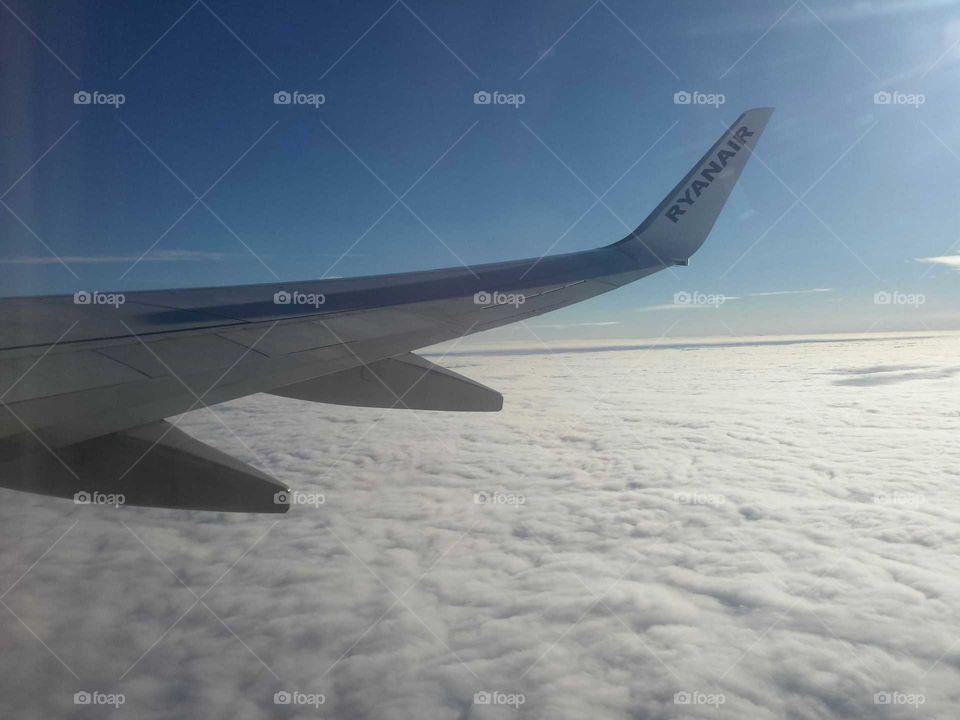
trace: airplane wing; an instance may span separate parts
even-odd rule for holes
[[[614,244],[581,252],[493,264],[367,277],[226,287],[0,299],[0,486],[91,502],[121,500],[126,504],[225,511],[286,512],[289,503],[283,483],[187,436],[163,418],[259,392],[317,402],[430,410],[497,411],[503,404],[499,393],[412,354],[416,349],[538,315],[600,295],[670,266],[683,265],[706,239],[773,111],[762,107],[743,113],[635,231]]]

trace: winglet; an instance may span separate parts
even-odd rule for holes
[[[614,244],[622,249],[649,253],[664,265],[686,265],[688,259],[706,240],[773,112],[773,108],[755,108],[747,111],[738,118],[682,180],[630,236]]]

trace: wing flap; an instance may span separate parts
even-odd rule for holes
[[[23,448],[17,456],[0,463],[0,487],[72,499],[79,504],[115,504],[228,512],[280,513],[288,511],[287,488],[257,469],[195,439],[164,420],[145,426],[58,448],[55,455],[43,446]]]
[[[271,394],[308,401],[354,406],[448,411],[495,412],[502,409],[503,399],[500,393],[453,371],[442,367],[412,353],[391,358],[273,390]]]

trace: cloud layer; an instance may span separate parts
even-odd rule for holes
[[[442,363],[505,393],[504,412],[472,416],[338,408],[258,395],[185,417],[180,426],[205,441],[270,470],[298,491],[324,494],[323,505],[298,505],[280,519],[137,509],[98,509],[3,491],[0,567],[0,626],[3,704],[16,718],[101,717],[104,709],[74,706],[73,693],[83,689],[125,694],[124,712],[138,717],[541,718],[715,718],[948,717],[960,699],[960,626],[954,600],[960,590],[959,360],[956,335],[810,343],[449,357]],[[323,693],[322,706],[274,704],[274,692]]]

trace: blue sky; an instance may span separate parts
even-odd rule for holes
[[[685,267],[531,323],[544,338],[596,338],[960,329],[958,267],[960,116],[960,2],[673,2],[658,8],[622,0],[518,2],[306,2],[34,3],[6,0],[0,10],[2,129],[0,176],[0,277],[5,295],[232,284],[412,270],[574,251],[618,240],[644,217],[741,110],[757,105],[778,108],[758,150],[704,249]],[[479,90],[524,94],[523,106],[476,105],[472,97]],[[324,94],[323,106],[273,104],[280,90]],[[74,92],[123,93],[124,105],[76,105]],[[721,307],[677,307],[677,292],[724,296]],[[675,92],[722,93],[722,106],[675,104]],[[922,104],[876,104],[877,91],[922,96]],[[874,302],[877,292],[894,298],[890,305]]]

